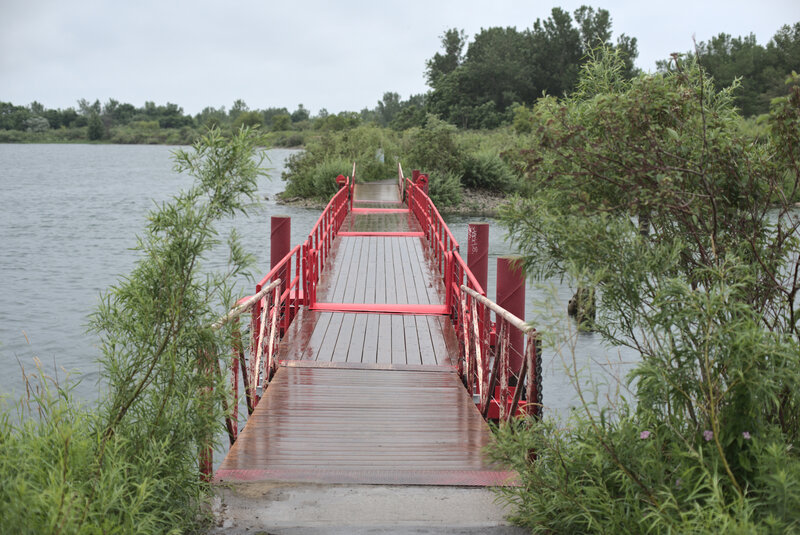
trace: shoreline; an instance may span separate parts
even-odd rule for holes
[[[502,208],[510,202],[506,197],[486,190],[466,189],[462,190],[462,201],[456,205],[442,208],[440,212],[442,216],[464,216],[497,218]],[[293,197],[289,198],[284,198],[285,191],[274,196],[276,204],[302,208],[321,210],[325,208],[327,203],[314,198]]]

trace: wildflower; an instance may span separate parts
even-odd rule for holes
[[[651,433],[649,430],[645,430],[640,433],[640,439],[643,440],[647,439],[649,438]]]
[[[748,431],[744,431],[743,433],[742,431],[742,435],[744,439],[745,440],[750,440],[751,438],[751,436],[749,432]]]
[[[707,442],[712,440],[713,436],[713,431],[709,430],[705,430],[703,433],[704,438]]]

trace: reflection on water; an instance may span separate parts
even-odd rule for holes
[[[46,368],[81,373],[82,380],[74,392],[83,400],[96,400],[99,381],[97,339],[86,332],[87,317],[95,307],[101,292],[134,267],[136,236],[145,225],[147,212],[157,203],[165,202],[192,182],[192,178],[172,172],[171,147],[99,145],[0,145],[0,237],[0,393],[21,394],[20,362],[31,369],[33,356],[38,356]],[[292,243],[305,239],[320,211],[276,205],[273,196],[285,188],[280,176],[285,160],[294,151],[279,149],[269,151],[273,176],[259,183],[259,203],[251,207],[249,220],[241,217],[220,226],[223,234],[235,226],[246,250],[256,255],[255,277],[267,273],[269,262],[269,216],[286,214],[292,218]],[[564,368],[585,368],[591,377],[603,381],[626,372],[630,365],[619,365],[620,358],[603,346],[598,336],[581,332],[571,337],[572,346],[545,347],[543,398],[547,406],[562,412],[575,405],[575,391]],[[526,318],[544,326],[558,320],[566,329],[573,325],[565,316],[565,306],[573,290],[557,281],[544,285],[528,285]],[[512,252],[503,239],[502,227],[496,222],[483,218],[491,223],[488,296],[494,298],[496,257]],[[448,221],[459,243],[466,244],[468,218],[452,218]],[[221,255],[209,259],[209,267],[222,265],[226,258]]]

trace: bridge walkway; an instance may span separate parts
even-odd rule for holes
[[[302,308],[290,326],[278,350],[279,368],[256,408],[216,474],[217,481],[228,482],[263,480],[329,483],[484,486],[508,482],[514,475],[491,464],[482,451],[490,443],[490,431],[453,367],[460,351],[453,327],[443,311],[444,289],[419,227],[408,209],[399,201],[396,183],[356,184],[353,208],[339,231],[317,287],[317,309]]]

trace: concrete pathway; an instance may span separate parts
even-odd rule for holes
[[[497,494],[485,488],[414,486],[304,484],[261,481],[249,483],[237,483],[235,487],[217,486],[214,511],[217,524],[209,534],[267,534],[272,535],[321,534],[473,534],[521,535],[527,532],[523,529],[510,526],[504,518],[508,511],[495,502]]]

